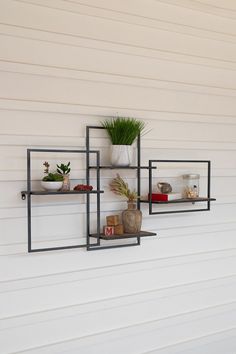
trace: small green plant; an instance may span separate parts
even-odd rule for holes
[[[115,145],[132,145],[135,140],[138,136],[140,133],[144,132],[145,124],[144,122],[134,118],[124,117],[115,117],[111,119],[107,119],[100,123],[102,124],[102,125],[106,130],[110,139],[112,144]]]
[[[58,165],[57,163],[57,172],[61,175],[69,174],[71,170],[69,166],[70,166],[70,162],[66,163],[68,164],[64,164]]]
[[[138,198],[137,192],[135,191],[131,191],[129,188],[128,184],[126,183],[125,182],[119,174],[117,174],[116,178],[113,179],[110,184],[110,190],[116,194],[117,195],[126,197],[128,200],[128,202],[135,202]]]
[[[50,173],[42,179],[43,181],[52,182],[57,182],[61,181],[59,182],[63,181],[63,176],[57,173]]]
[[[50,165],[46,160],[43,165],[44,165],[45,169],[44,168],[44,173],[47,175],[43,177],[42,181],[51,182],[59,182],[63,181],[63,176],[60,174],[56,172],[54,173],[49,172]]]

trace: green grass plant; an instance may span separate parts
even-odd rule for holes
[[[102,124],[102,125],[106,130],[110,139],[112,144],[115,145],[132,145],[140,133],[144,132],[145,124],[143,121],[134,118],[124,117],[116,117],[111,119],[107,119],[100,123]]]

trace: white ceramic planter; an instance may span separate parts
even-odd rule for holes
[[[112,145],[111,148],[111,164],[114,166],[129,166],[132,164],[133,156],[133,146],[131,145]]]
[[[64,181],[41,181],[41,185],[45,190],[50,191],[57,191],[61,189],[63,182]]]

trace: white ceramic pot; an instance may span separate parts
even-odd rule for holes
[[[57,191],[61,189],[63,182],[64,181],[41,181],[41,185],[45,190],[50,191]]]
[[[129,166],[132,164],[133,156],[133,146],[129,145],[112,145],[111,148],[111,164],[114,166]]]

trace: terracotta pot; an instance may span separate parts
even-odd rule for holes
[[[128,209],[122,212],[122,219],[124,228],[124,232],[127,233],[135,234],[140,232],[141,231],[142,217],[142,212],[136,208],[136,203],[132,202],[128,202]]]

